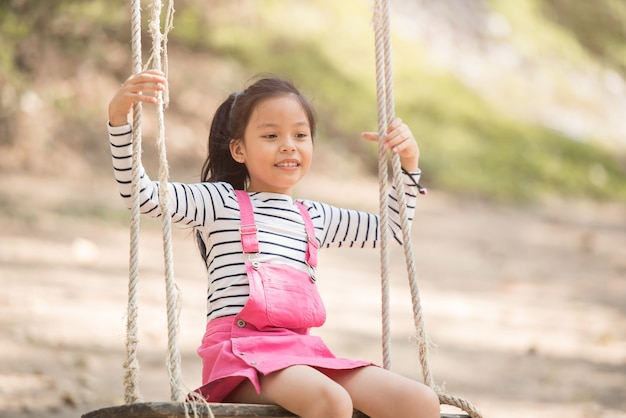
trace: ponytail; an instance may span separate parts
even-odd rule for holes
[[[201,181],[206,182],[225,182],[229,183],[236,189],[244,190],[248,177],[248,172],[246,166],[234,160],[230,152],[230,141],[235,138],[231,128],[233,124],[232,115],[232,110],[236,102],[237,94],[233,93],[219,106],[214,116],[210,129],[208,145],[208,156],[203,165],[201,173]]]

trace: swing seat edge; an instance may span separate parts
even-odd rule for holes
[[[88,412],[82,415],[81,418],[186,418],[185,404],[177,402],[142,402],[130,404],[108,407]],[[275,405],[226,403],[208,403],[215,418],[242,417],[294,418],[296,416],[283,408]],[[440,418],[470,418],[464,414],[456,414],[442,413]],[[207,416],[207,408],[201,404],[196,404],[199,417]],[[352,418],[369,418],[364,414],[355,410]],[[188,406],[188,416],[194,417],[192,409]]]

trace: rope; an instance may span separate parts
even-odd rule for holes
[[[163,92],[157,92],[157,123],[158,127],[157,146],[159,157],[159,196],[161,211],[166,294],[167,308],[168,342],[168,353],[167,362],[170,384],[171,400],[175,402],[182,400],[182,394],[180,390],[181,372],[181,358],[178,346],[178,318],[180,310],[178,289],[174,279],[173,256],[171,234],[171,214],[169,188],[168,186],[169,172],[165,142],[164,112],[165,104]],[[155,69],[163,69],[163,62],[162,55],[165,50],[163,46],[166,38],[161,31],[161,20],[162,4],[160,0],[153,0],[151,19],[149,26],[152,42],[152,52],[150,61]],[[167,15],[170,19],[173,14],[173,4],[170,0]],[[169,31],[172,27],[171,20],[165,22],[164,32]]]
[[[388,246],[389,236],[388,227],[387,194],[388,172],[386,159],[387,155],[383,145],[379,141],[378,154],[378,174],[379,180],[381,247],[380,251],[381,275],[381,300],[382,322],[382,345],[383,367],[389,370],[391,366],[391,340],[390,323],[389,268],[389,256]],[[377,0],[374,14],[376,69],[376,81],[378,102],[377,113],[379,132],[379,137],[383,137],[386,133],[388,122],[386,106],[385,65],[385,50],[384,37],[382,33],[383,27],[377,20],[381,17],[379,11],[379,3]]]
[[[180,305],[179,290],[174,280],[173,257],[171,233],[171,217],[170,200],[168,184],[169,172],[165,142],[164,109],[169,105],[169,92],[167,87],[164,92],[157,92],[157,114],[158,128],[157,145],[159,156],[159,196],[162,215],[162,226],[168,330],[168,354],[166,362],[168,370],[172,402],[181,402],[181,358],[178,346],[178,340]],[[135,103],[133,107],[133,142],[131,204],[131,233],[127,327],[127,358],[123,366],[127,369],[124,381],[125,385],[125,400],[128,405],[142,400],[138,387],[139,365],[137,359],[138,329],[137,322],[138,315],[137,300],[138,274],[138,247],[140,208],[139,194],[141,143],[141,120],[142,112],[141,103]],[[168,69],[167,50],[167,35],[172,28],[174,11],[173,0],[169,0],[163,30],[161,32],[161,22],[162,4],[160,0],[153,0],[149,29],[152,40],[152,50],[146,66],[162,70],[167,78]],[[142,72],[141,23],[141,0],[131,0],[132,52],[134,73]],[[190,417],[190,412],[195,417],[204,416],[215,418],[210,406],[203,397],[192,391],[183,401],[186,417]]]
[[[173,258],[171,232],[170,199],[167,185],[169,174],[165,145],[164,110],[168,101],[167,89],[165,93],[157,93],[157,110],[158,130],[157,145],[159,153],[159,193],[162,216],[162,226],[168,325],[168,355],[167,359],[172,401],[179,401],[182,397],[180,389],[181,373],[180,353],[178,347],[178,317],[180,310],[178,289],[174,280]],[[133,105],[133,146],[132,169],[129,280],[127,319],[127,358],[124,364],[126,371],[124,382],[125,386],[125,402],[129,404],[139,402],[143,399],[139,392],[139,364],[137,358],[138,330],[138,307],[137,303],[138,273],[138,259],[140,206],[138,185],[140,180],[141,132],[142,108],[140,102]],[[172,27],[174,8],[171,0],[168,5],[165,25],[163,33],[160,26],[162,3],[158,0],[153,0],[149,28],[152,39],[152,52],[146,67],[151,65],[167,74],[167,34]],[[134,74],[142,71],[141,10],[141,0],[131,0],[132,57]]]
[[[406,200],[402,178],[402,172],[399,156],[395,153],[391,158],[393,178],[393,183],[396,189],[399,205],[405,257],[413,308],[414,322],[416,328],[418,352],[423,375],[424,383],[433,389],[438,395],[440,403],[457,407],[466,412],[473,418],[482,418],[480,412],[468,401],[444,393],[443,389],[435,386],[429,362],[429,350],[430,342],[426,333],[419,291],[408,216],[406,212]],[[377,103],[380,137],[384,136],[388,125],[395,118],[394,106],[389,5],[391,0],[375,0],[373,22],[375,32]],[[390,363],[389,354],[389,275],[387,245],[388,234],[382,232],[381,259],[381,283],[383,298],[382,310],[383,326],[383,363],[385,368],[389,368]],[[383,219],[388,211],[386,200],[388,176],[387,171],[387,156],[385,150],[379,145],[379,177],[381,228],[386,228]]]
[[[129,271],[127,314],[126,353],[124,384],[124,396],[126,404],[140,402],[142,398],[139,389],[139,364],[137,358],[138,330],[137,322],[138,312],[137,298],[138,276],[138,257],[140,214],[140,205],[138,185],[140,177],[139,162],[141,154],[141,124],[142,108],[141,103],[137,102],[133,105],[133,131],[132,160],[131,212]],[[131,46],[132,50],[133,72],[137,73],[141,71],[142,65],[141,36],[141,0],[131,0],[131,27],[132,35]]]

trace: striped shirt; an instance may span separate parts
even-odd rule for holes
[[[249,256],[243,253],[240,238],[240,219],[239,206],[232,186],[225,182],[188,184],[168,182],[172,221],[195,229],[200,243],[204,250],[208,279],[208,305],[207,320],[228,316],[236,315],[246,303],[249,293],[245,264]],[[261,262],[273,262],[287,264],[304,271],[308,271],[305,259],[307,239],[302,218],[292,198],[287,195],[264,192],[249,193],[258,230],[259,254],[252,256]],[[342,247],[376,248],[379,237],[379,217],[375,214],[336,207],[315,201],[299,200],[305,205],[313,222],[316,238],[321,248]],[[126,126],[108,128],[115,176],[120,194],[127,206],[131,206],[132,127]],[[162,213],[159,204],[159,183],[151,180],[141,165],[140,170],[140,212],[158,218]],[[405,173],[403,177],[408,215],[412,222],[418,192],[419,172]],[[399,208],[395,190],[393,187],[388,197],[390,234],[398,243],[402,243]]]

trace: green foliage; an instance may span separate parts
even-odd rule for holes
[[[626,167],[619,157],[588,140],[574,141],[554,131],[514,120],[505,108],[495,108],[448,73],[435,71],[424,64],[420,46],[404,39],[394,39],[394,67],[397,113],[413,130],[420,143],[425,184],[432,187],[505,201],[530,201],[554,194],[626,201]],[[374,65],[374,44],[369,3],[361,0],[326,1],[312,0],[305,2],[279,0],[249,1],[243,9],[240,1],[215,1],[209,6],[202,0],[178,0],[176,8],[174,31],[170,35],[170,48],[234,64],[249,76],[264,72],[276,72],[290,77],[312,98],[320,117],[320,141],[333,141],[333,148],[356,153],[375,171],[376,151],[357,137],[362,130],[376,130],[376,107]],[[37,64],[27,59],[34,48],[43,48],[50,43],[62,46],[68,60],[79,60],[106,54],[112,44],[127,44],[130,36],[129,9],[125,1],[35,0],[27,2],[0,3],[0,34],[5,41],[0,52],[0,74],[11,80],[28,76]],[[586,3],[576,0],[490,0],[491,4],[516,26],[526,28],[523,35],[512,40],[532,53],[533,48],[556,51],[574,62],[587,63],[591,54],[624,70],[626,30],[622,24],[626,6],[616,0],[600,0]],[[73,116],[66,103],[56,102],[60,111],[86,137],[98,134],[88,128],[93,111],[79,112],[85,117]]]
[[[540,5],[544,15],[572,35],[591,55],[600,60],[616,67],[626,74],[626,25],[626,3],[622,0],[598,0],[590,1],[568,0],[543,0]]]
[[[410,116],[405,119],[412,127],[420,142],[423,157],[421,163],[426,176],[425,181],[441,188],[469,195],[487,196],[501,201],[530,201],[554,194],[569,196],[626,200],[626,174],[624,165],[612,154],[598,145],[573,141],[554,131],[537,126],[523,124],[508,117],[466,90],[453,79],[443,75],[429,77],[426,82],[402,89],[402,94],[411,100],[404,100],[398,104],[399,113]]]
[[[61,45],[65,53],[79,55],[88,53],[95,42],[112,39],[119,40],[119,24],[127,12],[126,8],[121,7],[125,2],[121,0],[99,1],[65,0],[34,0],[30,1],[9,1],[0,3],[0,37],[3,41],[3,47],[0,53],[0,72],[15,78],[21,73],[29,74],[38,67],[37,56],[41,54],[45,43],[50,42]],[[122,39],[129,39],[126,34]]]
[[[576,64],[590,64],[590,61],[603,63],[626,75],[626,3],[622,0],[598,0],[590,1],[568,0],[526,0],[520,1],[498,0],[488,0],[493,8],[503,14],[512,24],[514,28],[513,41],[526,50],[533,50],[538,57],[547,52],[565,57]]]

